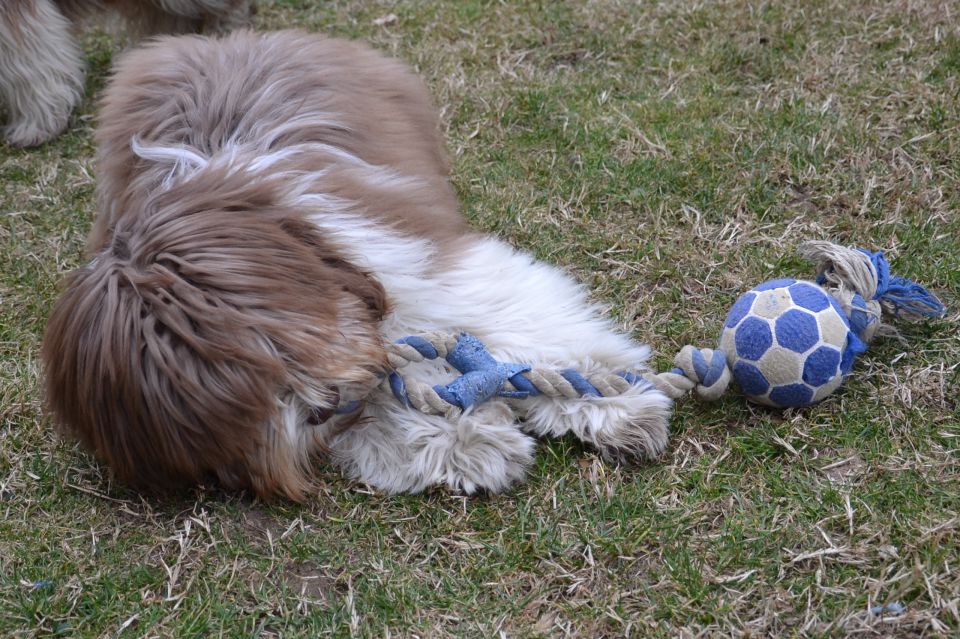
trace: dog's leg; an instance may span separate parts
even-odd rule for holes
[[[447,279],[456,286],[443,297],[463,305],[463,321],[458,328],[473,333],[487,344],[489,351],[500,360],[527,363],[535,367],[572,368],[585,375],[643,370],[650,350],[616,331],[597,306],[589,301],[585,289],[557,268],[538,262],[496,240],[488,239],[474,244],[462,257],[457,269]],[[666,447],[671,400],[646,382],[639,382],[619,396],[569,399],[540,396],[511,402],[524,420],[523,429],[538,435],[560,436],[569,433],[594,446],[607,458],[621,460],[655,457]]]
[[[479,491],[500,492],[523,478],[532,460],[535,440],[516,429],[514,411],[502,400],[490,401],[453,421],[441,416],[427,415],[405,407],[388,393],[378,390],[364,410],[364,420],[333,439],[329,445],[333,461],[350,477],[387,493],[418,492],[435,485],[445,486],[453,490],[469,494]]]
[[[70,114],[80,99],[83,81],[83,65],[80,50],[70,32],[70,24],[50,0],[37,0],[0,7],[0,92],[3,102],[9,111],[10,123],[1,130],[3,138],[10,144],[16,146],[33,146],[52,139],[66,127]]]
[[[495,239],[466,239],[434,262],[430,257],[433,247],[423,240],[406,237],[343,214],[334,222],[327,216],[316,221],[347,246],[359,247],[353,259],[378,277],[390,296],[392,312],[380,325],[385,339],[391,341],[413,333],[432,331],[466,331],[480,338],[498,360],[530,364],[535,367],[573,368],[585,375],[643,370],[650,350],[616,331],[597,305],[590,302],[584,288],[559,269],[537,261]],[[529,433],[558,436],[570,433],[599,449],[607,459],[655,458],[666,446],[671,400],[650,385],[640,381],[620,396],[604,398],[556,399],[543,396],[511,401]],[[437,375],[417,376],[422,382],[441,383]]]

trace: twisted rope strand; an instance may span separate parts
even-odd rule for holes
[[[723,351],[708,349],[698,349],[688,344],[676,355],[674,370],[658,374],[609,373],[591,375],[588,379],[571,369],[534,368],[522,371],[505,380],[496,394],[507,397],[523,398],[533,395],[571,399],[587,397],[614,397],[623,394],[638,383],[646,382],[675,400],[693,390],[704,400],[716,400],[728,387],[731,376]],[[433,332],[404,338],[388,346],[388,359],[394,370],[386,380],[395,396],[407,405],[427,414],[442,415],[450,419],[457,419],[468,406],[457,406],[439,393],[445,389],[415,380],[405,380],[398,371],[409,364],[431,359],[444,358],[453,351],[465,336],[451,333]],[[476,341],[482,351],[482,344]]]

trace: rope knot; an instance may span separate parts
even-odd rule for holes
[[[691,345],[685,345],[674,358],[674,367],[671,371],[650,376],[649,380],[660,390],[673,399],[677,399],[693,389],[702,400],[711,401],[718,399],[728,388],[731,377],[725,353],[721,350],[716,350],[707,348],[699,349]]]

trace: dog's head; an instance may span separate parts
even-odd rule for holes
[[[259,495],[301,499],[311,483],[307,454],[334,425],[310,426],[310,411],[328,414],[343,393],[370,385],[386,363],[376,324],[386,309],[382,286],[348,261],[298,213],[279,205],[278,184],[252,183],[245,174],[214,171],[150,195],[139,211],[121,215],[109,241],[88,265],[72,273],[51,315],[43,346],[49,403],[60,423],[110,467],[119,479],[142,488],[163,489],[215,477],[228,487],[249,487]]]

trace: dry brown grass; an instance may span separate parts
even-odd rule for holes
[[[0,634],[12,636],[682,636],[948,636],[960,629],[958,437],[960,252],[958,212],[960,40],[955,2],[750,2],[518,1],[261,0],[260,28],[299,26],[367,40],[415,65],[434,90],[455,162],[455,181],[472,222],[578,274],[637,336],[654,344],[662,367],[679,345],[713,341],[728,307],[742,289],[775,276],[810,273],[793,251],[802,239],[823,238],[885,250],[899,272],[930,285],[952,309],[945,319],[903,329],[905,341],[887,340],[867,353],[842,391],[814,409],[771,414],[732,396],[711,407],[688,401],[678,405],[671,449],[658,463],[632,469],[611,467],[570,441],[543,443],[530,482],[507,495],[466,499],[441,492],[398,498],[380,497],[327,472],[325,489],[308,505],[260,504],[212,489],[150,502],[110,483],[100,468],[70,445],[57,442],[40,410],[38,339],[61,273],[76,265],[92,209],[92,97],[59,141],[28,153],[0,148],[0,344],[3,366],[0,375]],[[84,41],[92,66],[88,90],[95,96],[119,45],[95,32]]]

